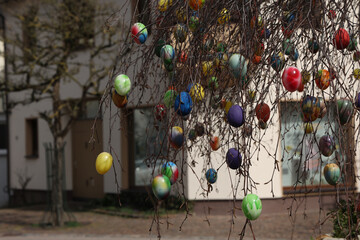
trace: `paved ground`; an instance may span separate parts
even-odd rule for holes
[[[96,213],[90,211],[78,212],[74,212],[75,216],[80,223],[80,226],[73,227],[53,228],[43,228],[38,226],[44,214],[41,208],[33,208],[0,209],[0,238],[8,240],[43,240],[47,239],[58,240],[93,240],[97,239],[108,240],[118,239],[122,240],[135,239],[139,240],[156,239],[157,235],[158,225],[162,239],[176,240],[180,239],[199,240],[227,239],[230,232],[230,239],[239,239],[239,235],[245,223],[245,218],[239,214],[233,221],[231,225],[232,219],[230,215],[217,215],[205,217],[204,215],[193,215],[188,217],[185,221],[180,231],[179,227],[185,218],[185,214],[172,214],[160,217],[160,224],[153,223],[153,217],[143,218],[127,218]],[[261,215],[259,219],[252,222],[252,227],[257,240],[286,239],[297,239],[306,240],[319,235],[319,212],[308,212],[306,218],[301,211],[290,218],[287,213],[267,214]],[[331,222],[327,221],[322,227],[321,233],[331,233]],[[251,231],[249,226],[247,226],[245,235],[247,240],[253,239]]]

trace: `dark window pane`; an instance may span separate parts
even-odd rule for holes
[[[0,124],[0,149],[7,149],[7,128],[5,124]]]

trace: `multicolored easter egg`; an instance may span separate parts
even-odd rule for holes
[[[159,104],[155,106],[155,110],[154,111],[155,117],[158,121],[162,121],[165,118],[166,114],[166,108],[164,104]]]
[[[166,44],[164,40],[160,39],[159,39],[156,44],[155,47],[155,52],[156,56],[161,57],[161,50],[164,45],[165,47],[165,43]]]
[[[328,13],[328,15],[329,19],[333,20],[336,19],[336,12],[334,10],[330,9]]]
[[[337,100],[337,108],[339,116],[340,124],[343,125],[347,124],[351,119],[353,114],[354,109],[351,101],[347,99],[341,99]]]
[[[230,19],[230,12],[225,8],[224,7],[221,11],[217,20],[219,24],[223,24],[227,23]]]
[[[322,90],[324,90],[328,88],[330,84],[331,81],[330,76],[330,72],[324,69],[318,71],[315,77],[315,81],[317,86],[318,87]]]
[[[216,182],[217,178],[217,173],[215,169],[211,168],[207,170],[205,174],[206,178],[208,182],[208,183],[212,184]]]
[[[196,130],[194,129],[190,129],[188,134],[188,138],[192,141],[194,141],[196,139],[197,135]]]
[[[212,136],[210,140],[210,145],[212,149],[213,150],[215,151],[219,149],[220,147],[220,141],[219,137],[215,136]]]
[[[310,80],[310,76],[311,76],[309,72],[305,70],[303,70],[302,72],[301,70],[302,82],[304,85],[308,83]]]
[[[192,97],[193,101],[197,102],[202,100],[204,99],[204,95],[205,95],[203,87],[202,88],[201,84],[197,83],[193,85],[190,90],[190,96]]]
[[[178,21],[184,23],[185,23],[187,19],[187,12],[185,8],[186,7],[180,7],[180,8],[176,10],[176,16]]]
[[[229,168],[236,170],[237,169],[241,166],[242,158],[241,154],[240,153],[237,149],[233,148],[232,148],[230,149],[229,149],[226,155],[226,162]]]
[[[203,76],[206,76],[204,77],[210,76],[214,74],[214,70],[215,70],[213,66],[213,62],[211,61],[203,61],[202,64],[202,70]]]
[[[304,97],[304,98],[301,105],[304,119],[305,122],[314,121],[319,117],[321,109],[320,108],[320,103],[317,98],[308,95]]]
[[[288,92],[293,92],[297,90],[299,87],[301,83],[301,74],[299,70],[295,67],[289,67],[285,69],[282,75],[282,82],[286,90],[290,91]]]
[[[341,50],[347,48],[350,42],[350,37],[348,33],[345,29],[341,28],[340,29],[336,31],[333,41],[333,43],[338,50]]]
[[[164,96],[163,101],[167,109],[168,108],[172,108],[175,102],[175,100],[177,96],[177,92],[175,90],[171,89],[167,91]]]
[[[214,90],[218,89],[219,85],[218,80],[216,77],[211,77],[210,79],[209,77],[208,86],[209,88],[213,90]]]
[[[279,54],[273,54],[270,60],[271,67],[276,71],[278,72],[282,70],[284,68],[285,64],[285,58],[282,52],[277,53]]]
[[[234,54],[230,57],[229,62],[229,67],[230,71],[236,79],[237,78],[242,78],[246,76],[247,70],[247,66],[248,62],[245,58],[245,57],[239,54]]]
[[[289,39],[285,39],[282,44],[282,48],[284,53],[286,54],[284,55],[290,55],[292,51],[293,53],[294,49],[294,45],[293,41]]]
[[[163,164],[161,170],[162,175],[163,175],[167,176],[170,181],[171,185],[172,185],[177,181],[178,177],[179,174],[178,169],[175,163],[171,162],[166,162],[168,163]]]
[[[102,175],[109,171],[110,167],[111,168],[113,161],[112,155],[106,152],[101,152],[97,157],[95,165],[96,169],[97,172]]]
[[[184,140],[185,136],[184,138],[183,130],[182,128],[178,126],[175,126],[171,128],[169,135],[169,141],[172,147],[175,147],[173,148],[178,149],[182,147]]]
[[[158,7],[159,11],[164,12],[172,5],[172,0],[159,0],[158,3]]]
[[[333,163],[326,164],[323,171],[324,175],[324,176],[327,182],[331,185],[335,185],[337,184],[339,179],[340,179],[340,173],[341,173],[340,169],[338,165],[334,163]]]
[[[189,5],[192,10],[197,11],[199,10],[204,6],[205,0],[189,0]]]
[[[114,81],[114,86],[117,93],[122,96],[125,96],[130,92],[131,88],[131,82],[128,76],[124,74],[121,74],[117,76]]]
[[[332,137],[328,135],[325,135],[321,137],[319,141],[319,149],[322,155],[328,157],[332,155],[335,149],[335,143]]]
[[[251,220],[255,220],[261,215],[262,209],[262,203],[259,197],[255,194],[247,194],[243,200],[242,203],[242,210],[247,219]]]
[[[320,47],[318,43],[314,38],[313,40],[309,40],[308,43],[308,48],[310,52],[315,54],[316,53],[318,52]]]
[[[239,127],[243,125],[245,121],[244,112],[242,108],[238,105],[235,105],[231,106],[227,114],[227,119],[229,124],[234,127]]]
[[[190,31],[194,32],[197,31],[200,25],[200,22],[199,17],[197,12],[192,12],[194,13],[190,16],[189,21],[189,23],[188,23]]]
[[[347,45],[347,50],[350,51],[355,51],[357,46],[357,44],[356,35],[354,34],[353,33],[350,37],[350,41],[348,47]]]
[[[327,111],[326,104],[325,105],[325,100],[323,98],[319,97],[317,99],[318,103],[319,101],[320,109],[320,113],[318,117],[319,118],[320,118],[324,117]]]
[[[161,49],[160,55],[162,60],[163,60],[164,64],[168,65],[168,64],[172,63],[173,60],[175,56],[175,52],[173,47],[170,45],[164,45]]]
[[[169,195],[171,190],[171,185],[170,181],[168,177],[163,175],[159,175],[155,177],[152,182],[152,190],[155,196],[158,200],[162,200],[166,199]]]
[[[182,23],[180,23],[176,25],[174,29],[174,36],[177,41],[181,43],[185,41],[187,37],[188,31],[186,25]]]
[[[135,23],[131,28],[132,37],[137,44],[141,44],[145,43],[146,40],[148,36],[148,32],[144,24],[140,23]]]
[[[291,52],[289,56],[292,61],[297,61],[299,57],[299,53],[297,49],[295,47],[292,52]]]
[[[190,94],[187,92],[181,92],[176,98],[175,100],[174,107],[176,113],[181,116],[187,116],[191,112],[193,105],[193,103]]]
[[[181,63],[185,63],[187,61],[188,55],[185,51],[181,51],[179,58],[178,56],[178,61]]]
[[[113,89],[112,92],[112,99],[113,103],[119,108],[122,108],[126,106],[128,101],[127,98],[127,96],[122,96],[117,93],[115,89]]]
[[[261,103],[257,105],[255,109],[256,117],[260,120],[266,123],[269,120],[270,116],[270,107],[265,103]]]

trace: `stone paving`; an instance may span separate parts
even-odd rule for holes
[[[118,239],[122,240],[133,239],[144,240],[157,238],[157,226],[159,226],[161,239],[177,240],[178,239],[199,240],[205,239],[209,240],[218,239],[239,239],[239,235],[246,221],[244,217],[239,214],[234,219],[229,215],[213,215],[209,216],[192,214],[185,220],[185,214],[181,213],[177,214],[170,214],[167,216],[161,216],[160,220],[160,224],[153,223],[153,217],[143,218],[127,218],[95,213],[91,211],[74,212],[76,219],[80,222],[80,226],[73,227],[53,228],[43,228],[38,225],[40,223],[44,213],[42,210],[31,208],[18,208],[14,209],[0,209],[0,239],[16,240],[20,239],[33,240],[43,240],[47,239],[58,240],[62,239],[71,240],[89,240],[100,239],[107,240]],[[302,211],[290,218],[287,213],[266,214],[262,214],[258,220],[252,222],[253,231],[257,240],[274,240],[297,239],[306,240],[319,235],[319,212],[312,211],[308,211],[305,218]],[[327,221],[321,227],[321,233],[330,233],[332,228],[331,221]],[[245,235],[247,240],[254,239],[249,226],[247,226]],[[180,225],[184,221],[180,232]],[[322,213],[321,218],[326,217]]]

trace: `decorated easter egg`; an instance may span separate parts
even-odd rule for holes
[[[358,69],[354,69],[353,74],[354,78],[359,80],[360,78],[360,69],[356,68]]]
[[[227,23],[230,19],[230,12],[225,8],[224,7],[221,11],[217,20],[219,24],[223,24]]]
[[[173,60],[175,56],[175,52],[173,47],[170,45],[164,45],[161,49],[160,55],[162,60],[163,60],[164,64],[165,64],[169,65],[168,64],[172,63]]]
[[[181,92],[176,98],[175,100],[174,107],[176,113],[181,116],[185,116],[187,115],[191,112],[193,104],[190,94],[187,92]]]
[[[285,54],[286,55],[290,55],[294,50],[294,46],[293,41],[289,39],[285,39],[283,42],[282,47],[283,51]]]
[[[162,200],[166,199],[169,195],[171,190],[171,185],[170,181],[168,177],[164,175],[159,175],[155,177],[152,182],[152,190],[155,196],[158,200]]]
[[[215,136],[212,136],[210,140],[210,145],[212,149],[213,150],[215,151],[219,149],[220,147],[220,141],[219,137]]]
[[[329,19],[333,20],[336,19],[336,12],[334,10],[330,9],[328,15]]]
[[[270,107],[265,103],[261,103],[257,105],[255,109],[256,117],[260,120],[266,123],[269,120],[270,116]]]
[[[341,173],[340,169],[338,165],[334,163],[328,163],[324,168],[323,174],[324,173],[325,180],[331,185],[336,185],[340,178],[340,173]]]
[[[217,43],[215,49],[216,52],[222,52],[222,53],[226,52],[227,46],[228,45],[224,42],[221,41]]]
[[[355,51],[353,54],[353,60],[355,61],[359,61],[360,59],[360,51]]]
[[[260,199],[257,195],[253,194],[247,194],[243,200],[242,203],[242,210],[247,219],[252,220],[256,220],[260,215],[262,211],[262,204]]]
[[[187,61],[188,55],[185,51],[181,51],[180,55],[178,59],[180,63],[185,63]]]
[[[124,74],[120,74],[115,78],[114,85],[116,91],[119,95],[124,96],[125,96],[130,92],[131,88],[131,82],[128,76]]]
[[[155,52],[156,56],[161,57],[161,50],[164,45],[165,47],[165,41],[161,39],[159,39],[155,45]]]
[[[163,164],[161,170],[162,175],[163,175],[167,176],[170,181],[171,185],[172,185],[177,181],[178,177],[179,174],[178,169],[175,163],[171,162],[166,162],[168,163]]]
[[[200,22],[199,17],[197,12],[192,12],[194,13],[190,16],[189,21],[189,23],[188,23],[190,31],[194,32],[198,30],[200,25]]]
[[[308,43],[308,47],[309,51],[313,53],[317,53],[318,52],[320,47],[318,43],[314,38],[313,40],[309,40]]]
[[[350,41],[348,47],[347,45],[347,50],[351,51],[355,51],[356,50],[357,44],[356,35],[352,34],[350,37]]]
[[[211,168],[207,170],[205,174],[206,178],[208,182],[208,183],[212,184],[216,182],[217,178],[217,173],[215,169]]]
[[[270,60],[271,67],[276,71],[278,72],[282,70],[285,65],[285,58],[282,52],[277,53],[279,54],[273,54]]]
[[[204,98],[204,93],[205,95],[203,87],[198,83],[197,83],[193,85],[190,90],[190,95],[195,102],[200,101]]]
[[[184,138],[183,130],[182,128],[178,126],[175,126],[171,128],[169,135],[169,141],[172,147],[176,148],[174,149],[180,149],[178,148],[182,147],[184,140],[185,136]]]
[[[158,7],[159,11],[164,12],[172,5],[172,0],[159,0],[158,3]]]
[[[113,162],[113,158],[112,158],[111,154],[110,154],[106,152],[101,152],[97,157],[95,165],[96,169],[97,172],[102,175],[109,171],[109,170],[111,167]]]
[[[233,148],[232,148],[228,150],[226,156],[226,162],[229,168],[236,170],[237,169],[241,166],[242,158],[242,157],[240,153],[237,149]]]
[[[229,67],[230,71],[236,79],[237,78],[241,77],[244,78],[247,72],[247,61],[244,56],[243,56],[239,54],[234,54],[230,57],[229,62]]]
[[[286,90],[292,92],[296,91],[299,87],[301,83],[301,74],[299,70],[295,67],[289,67],[285,69],[282,75],[282,82]]]
[[[171,89],[167,91],[164,96],[163,101],[166,107],[166,108],[170,108],[173,107],[175,100],[177,96],[177,94],[175,90]]]
[[[182,23],[180,23],[176,25],[174,29],[174,36],[177,41],[181,43],[185,41],[187,37],[188,31],[186,25]]]
[[[319,141],[319,149],[322,155],[328,157],[332,155],[335,149],[335,143],[332,137],[328,135],[325,135],[321,137]]]
[[[306,134],[309,134],[314,132],[314,129],[312,123],[305,123],[304,125],[304,129]]]
[[[355,98],[355,106],[359,111],[360,107],[360,92],[358,92]]]
[[[222,71],[227,66],[228,60],[228,55],[225,53],[221,52],[217,52],[216,55],[215,59],[214,63],[215,61],[215,66],[217,70]]]
[[[318,71],[315,77],[315,81],[317,86],[318,87],[323,90],[327,89],[329,87],[331,79],[330,78],[330,72],[324,69]]]
[[[350,42],[350,37],[348,33],[345,29],[341,28],[340,29],[336,31],[333,41],[333,43],[338,50],[346,49]]]
[[[160,104],[156,105],[154,110],[155,118],[160,121],[161,121],[165,118],[166,114],[166,108],[164,104]]]
[[[351,120],[353,113],[353,106],[351,101],[347,99],[341,99],[337,100],[337,108],[339,116],[340,124],[343,125],[347,123]]]
[[[205,77],[208,76],[210,76],[214,74],[213,62],[211,61],[203,61],[202,64],[202,72]]]
[[[227,114],[227,119],[229,124],[234,127],[239,127],[243,125],[245,121],[244,116],[244,112],[242,108],[238,105],[234,105],[232,106],[231,106]]]
[[[205,0],[189,0],[189,5],[192,10],[197,11],[203,7],[205,2]]]
[[[218,79],[215,77],[211,77],[210,79],[209,77],[208,86],[209,88],[213,90],[216,90],[219,86]]]
[[[270,38],[271,32],[270,30],[266,28],[267,29],[263,28],[265,29],[262,29],[260,33],[260,37],[263,38],[267,39]]]
[[[302,82],[303,84],[307,84],[310,80],[310,73],[308,71],[304,70],[302,72],[301,70]]]
[[[256,96],[256,91],[254,90],[248,90],[247,95],[246,96],[249,102],[253,102],[255,100]]]
[[[325,100],[323,98],[319,97],[318,96],[317,100],[319,103],[320,109],[320,113],[318,117],[319,118],[320,118],[324,117],[327,111],[326,104],[325,105]]]
[[[178,21],[184,23],[185,23],[187,19],[187,12],[185,8],[186,7],[180,7],[180,8],[176,10],[176,16]]]
[[[190,129],[188,134],[188,138],[192,141],[194,141],[196,139],[197,135],[196,130],[194,129]]]
[[[204,125],[201,123],[196,123],[195,127],[196,135],[201,137],[202,136],[204,135],[205,131]]]
[[[305,122],[314,121],[319,117],[321,109],[320,108],[320,103],[317,98],[308,95],[304,97],[301,105],[302,109],[303,117]]]
[[[146,40],[148,36],[148,32],[144,24],[140,23],[135,23],[131,28],[132,37],[137,44],[143,44]]]
[[[255,64],[259,64],[261,62],[261,58],[263,57],[256,55],[254,55],[252,59],[252,62]]]
[[[297,49],[295,47],[292,52],[290,54],[290,56],[289,56],[292,61],[297,61],[298,57],[299,59],[299,54]]]
[[[112,100],[115,105],[119,108],[122,108],[126,106],[128,101],[127,98],[127,96],[122,96],[118,94],[115,90],[114,88],[112,91]]]

